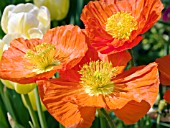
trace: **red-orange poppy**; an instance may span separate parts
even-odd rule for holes
[[[168,89],[165,93],[163,97],[166,101],[170,103],[170,89]]]
[[[69,25],[58,27],[57,27],[50,30],[45,34],[42,40],[38,39],[31,39],[29,40],[21,38],[12,41],[8,50],[4,51],[2,58],[0,62],[0,78],[9,80],[20,83],[31,83],[37,81],[35,80],[46,79],[51,77],[59,70],[63,70],[71,68],[81,61],[80,60],[84,57],[84,56],[88,48],[86,42],[85,36],[81,30],[78,26]]]
[[[79,128],[86,128],[90,127],[94,119],[96,108],[103,108],[114,111],[117,116],[127,124],[131,124],[134,123],[147,113],[147,112],[154,103],[156,99],[158,92],[159,83],[158,72],[156,63],[152,63],[146,66],[134,67],[127,71],[123,71],[131,57],[126,51],[106,56],[100,54],[100,59],[94,51],[91,53],[89,49],[85,56],[78,65],[69,70],[64,72],[60,72],[60,78],[56,79],[37,81],[38,85],[41,99],[44,104],[49,112],[62,124],[66,127]]]
[[[168,55],[167,55],[163,57],[156,59],[156,61],[158,64],[158,68],[160,72],[160,82],[163,84],[161,85],[166,85],[170,86],[170,65],[169,67],[170,61],[170,54]]]
[[[87,31],[88,36],[91,40],[91,44],[99,51],[104,54],[119,52],[128,49],[130,49],[136,45],[140,42],[142,38],[141,34],[145,33],[148,30],[153,26],[156,21],[160,18],[162,9],[163,9],[163,5],[160,0],[130,0],[132,1],[126,0],[100,0],[102,1],[89,2],[84,8],[81,15],[81,19],[85,25],[85,27]]]
[[[158,68],[160,72],[160,75],[159,73],[160,77],[160,81],[162,85],[170,86],[170,66],[169,68],[170,60],[170,54],[163,57],[159,58],[157,58],[156,61],[158,64]],[[170,89],[166,91],[163,98],[170,103]]]

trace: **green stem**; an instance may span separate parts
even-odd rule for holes
[[[157,117],[156,124],[156,128],[160,128],[160,122],[161,114],[159,112]]]
[[[115,128],[116,127],[111,118],[108,114],[104,108],[102,108],[98,111],[100,111],[106,119],[110,127],[111,128]]]
[[[2,104],[0,106],[0,117],[1,121],[0,119],[0,125],[4,127],[5,128],[9,128],[8,122],[4,113],[2,106]],[[1,103],[3,102],[0,102]]]
[[[0,80],[0,94],[2,98],[3,102],[5,105],[5,107],[12,117],[13,119],[17,121],[17,119],[15,115],[14,111],[11,104],[9,95],[7,90],[6,89],[6,88]]]
[[[106,128],[106,122],[105,118],[101,117],[99,117],[100,121],[100,124],[101,128]]]
[[[131,54],[132,58],[130,62],[130,66],[132,67],[136,65],[135,62],[134,53],[133,55],[133,51],[134,50],[130,49],[127,51]]]
[[[28,110],[32,120],[34,128],[39,128],[39,124],[38,123],[37,118],[31,104],[28,94],[22,94],[24,99],[25,99],[27,107]]]
[[[46,122],[44,114],[42,110],[42,108],[39,95],[38,91],[38,87],[36,87],[35,90],[35,94],[37,109],[39,118],[41,126],[41,128],[46,128],[47,124],[46,126]]]

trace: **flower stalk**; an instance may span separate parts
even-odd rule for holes
[[[116,127],[111,118],[108,114],[104,108],[102,108],[99,110],[101,114],[105,117],[110,127],[111,128],[116,128]]]
[[[35,90],[35,95],[37,108],[38,116],[40,121],[41,127],[42,128],[46,128],[47,125],[46,124],[44,113],[43,113],[41,104],[39,95],[38,91],[38,87],[36,87]]]
[[[10,101],[8,92],[7,91],[5,86],[3,86],[3,84],[0,80],[0,96],[1,96],[6,108],[7,108],[7,110],[15,121],[16,120],[18,119],[16,117],[13,109]]]
[[[34,111],[33,110],[32,105],[31,107],[31,102],[30,102],[28,94],[22,94],[24,99],[25,99],[27,107],[28,110],[32,120],[33,124],[33,128],[40,128],[39,125],[37,118]]]

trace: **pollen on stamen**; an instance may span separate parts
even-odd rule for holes
[[[112,37],[117,39],[128,40],[130,38],[131,34],[131,33],[133,30],[137,30],[137,22],[135,18],[129,13],[125,12],[117,12],[117,13],[112,15],[112,16],[107,19],[106,25],[106,29],[107,33],[111,35]]]
[[[81,82],[80,83],[83,87],[86,93],[87,93],[91,96],[98,96],[99,94],[104,95],[104,96],[112,93],[114,89],[114,84],[111,80],[112,78],[116,76],[117,69],[115,67],[113,68],[111,63],[99,61],[93,61],[88,64],[83,65],[83,66],[79,72],[80,75],[81,73],[81,79],[80,77]]]
[[[34,65],[33,73],[34,72],[36,72],[38,74],[49,71],[55,66],[58,65],[60,65],[60,61],[56,59],[56,49],[54,45],[52,44],[43,43],[38,45],[34,48],[32,49],[29,49],[26,53],[25,58],[27,58],[30,62],[30,63]]]

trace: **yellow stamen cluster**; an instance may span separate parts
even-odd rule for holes
[[[127,40],[130,38],[131,33],[133,30],[137,30],[137,22],[135,18],[129,13],[125,12],[119,12],[115,14],[114,14],[110,17],[107,19],[106,26],[106,30],[108,34],[112,35],[113,38]]]
[[[54,67],[52,66],[60,65],[60,63],[57,59],[56,61],[56,49],[54,45],[52,44],[43,43],[38,45],[33,49],[31,51],[31,49],[27,51],[25,56],[28,60],[29,58],[30,64],[31,62],[34,66],[34,68],[33,72],[36,72],[38,74],[49,71]]]
[[[80,85],[81,84],[85,90],[85,92],[92,96],[98,96],[100,94],[104,95],[104,96],[112,93],[114,89],[114,84],[111,80],[113,76],[114,78],[116,75],[116,68],[113,68],[111,63],[99,61],[95,61],[94,63],[93,61],[88,64],[83,65],[82,69],[78,72],[82,75],[80,79],[81,79]]]

